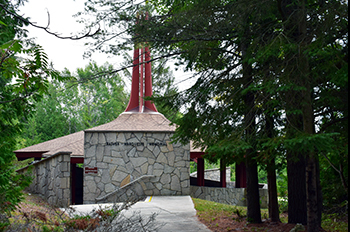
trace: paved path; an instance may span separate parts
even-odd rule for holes
[[[196,214],[192,200],[190,196],[154,196],[152,197],[148,197],[145,201],[139,202],[133,205],[125,214],[126,216],[135,212],[140,212],[142,216],[148,217],[154,213],[158,213],[154,221],[159,225],[165,225],[158,231],[163,232],[211,232],[208,228],[197,219]],[[92,209],[100,207],[97,205],[76,205],[72,207],[78,211],[76,212],[86,213],[91,212]],[[108,204],[100,204],[103,205],[108,206]]]

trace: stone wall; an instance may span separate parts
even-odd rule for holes
[[[218,168],[214,168],[216,169],[206,169],[204,172],[204,179],[208,180],[219,181],[220,181],[220,169]],[[226,167],[226,181],[229,182],[231,178],[231,169],[230,167]],[[197,172],[194,172],[189,175],[192,177],[197,177]]]
[[[28,191],[39,195],[43,197],[49,204],[60,207],[66,207],[70,205],[71,201],[70,178],[70,152],[59,152],[49,157],[16,171],[20,173],[25,173],[29,167],[32,167],[31,172],[30,172],[33,178],[31,185],[27,189]]]
[[[118,190],[137,179],[146,176],[153,176],[135,184],[134,187],[140,185],[143,191],[146,196],[165,195],[190,195],[190,180],[189,176],[190,158],[189,145],[185,146],[177,143],[171,143],[171,137],[174,133],[152,132],[154,133],[142,132],[95,132],[85,131],[84,154],[84,204],[95,203],[99,198],[103,203],[103,197],[113,192],[121,194]],[[107,197],[105,201],[108,202]]]
[[[246,189],[244,188],[225,188],[207,187],[191,186],[191,197],[212,201],[225,204],[241,206],[247,206],[246,197]],[[267,208],[268,206],[268,190],[266,189],[259,189],[260,199],[261,208]]]

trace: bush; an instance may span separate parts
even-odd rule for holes
[[[139,199],[138,199],[125,203],[115,203],[109,208],[103,208],[101,207],[88,213],[84,214],[79,213],[73,208],[60,209],[52,207],[47,207],[44,209],[26,211],[19,209],[12,216],[10,219],[11,224],[7,226],[6,231],[10,232],[15,231],[29,231],[33,232],[40,231],[46,232],[47,231],[67,232],[72,231],[94,231],[98,232],[113,231],[133,232],[144,231],[157,231],[164,225],[155,224],[156,213],[151,214],[149,217],[142,217],[139,211],[131,213],[126,210],[136,203]]]

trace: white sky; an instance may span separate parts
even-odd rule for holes
[[[48,11],[50,14],[50,25],[49,27],[50,31],[58,33],[63,36],[69,36],[83,30],[83,25],[77,23],[75,18],[71,15],[83,10],[84,4],[83,6],[84,1],[78,0],[75,1],[71,0],[29,0],[24,7],[21,7],[21,13],[30,18],[30,20],[40,26],[46,26],[48,23]],[[54,36],[47,33],[43,30],[32,27],[28,27],[29,33],[29,37],[36,37],[36,42],[42,46],[57,70],[61,71],[65,68],[67,68],[71,71],[75,71],[76,69],[85,67],[90,61],[82,58],[83,54],[86,49],[84,46],[85,40],[65,40],[57,38]],[[97,54],[93,58],[98,64],[102,64],[108,59],[103,55]]]
[[[88,49],[83,45],[86,41],[85,39],[79,40],[60,39],[47,33],[43,30],[32,27],[28,27],[29,33],[29,37],[36,37],[36,43],[42,46],[53,64],[55,69],[62,71],[67,67],[71,72],[75,72],[77,68],[84,68],[91,60],[96,61],[98,65],[102,65],[106,62],[112,64],[115,68],[119,67],[123,60],[117,57],[110,57],[106,54],[99,53],[95,53],[88,59],[83,58],[84,51]],[[48,11],[50,15],[50,24],[49,28],[51,32],[55,32],[63,36],[69,36],[83,30],[84,25],[76,22],[76,18],[72,17],[76,13],[83,10],[85,0],[30,0],[24,5],[26,6],[20,8],[20,14],[26,17],[30,17],[31,21],[40,26],[47,26],[48,22]],[[178,84],[180,91],[194,83],[194,80],[181,82],[183,80],[191,76],[191,74],[178,71],[174,73],[176,79],[175,83],[182,82]]]

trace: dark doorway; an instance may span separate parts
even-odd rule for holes
[[[83,164],[74,163],[72,164],[71,165],[72,180],[71,184],[72,188],[71,194],[72,192],[72,205],[83,204]]]

